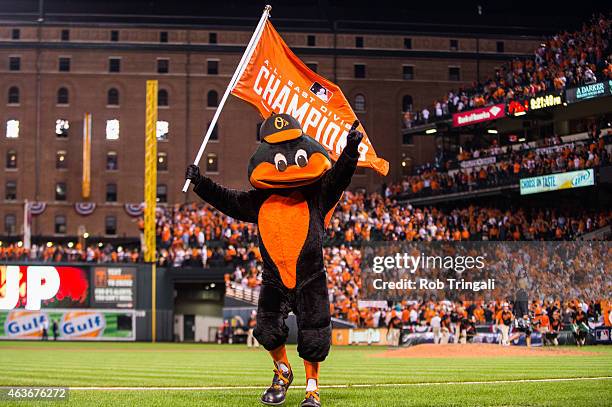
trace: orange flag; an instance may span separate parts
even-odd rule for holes
[[[329,153],[332,159],[337,160],[345,145],[348,132],[356,118],[355,114],[338,86],[312,71],[292,52],[268,20],[265,26],[247,66],[231,91],[232,94],[250,103],[258,109],[264,118],[274,113],[288,113],[300,122],[304,132],[319,142]],[[360,155],[358,165],[372,168],[382,175],[388,174],[389,163],[377,155],[361,123],[358,128],[365,135],[359,147]]]

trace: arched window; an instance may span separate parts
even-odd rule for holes
[[[217,107],[218,105],[218,95],[217,91],[213,90],[210,90],[207,95],[207,107]]]
[[[412,96],[410,95],[404,95],[402,99],[402,112],[407,112],[412,111],[413,101]]]
[[[8,90],[8,103],[11,104],[18,104],[20,101],[20,91],[18,87],[16,86],[11,86]]]
[[[116,88],[112,88],[108,90],[107,97],[107,105],[114,106],[118,106],[119,104],[119,92]]]
[[[69,93],[68,89],[64,87],[60,87],[57,92],[57,104],[68,104],[69,102]]]
[[[354,103],[355,111],[360,112],[365,112],[366,110],[366,100],[364,95],[362,94],[358,94],[355,96]]]
[[[168,91],[164,89],[160,89],[158,92],[158,106],[168,106],[169,104],[169,98]]]

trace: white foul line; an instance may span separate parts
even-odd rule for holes
[[[553,382],[583,381],[598,380],[611,380],[612,376],[602,376],[598,377],[553,378],[531,379],[502,380],[486,381],[460,381],[438,382],[401,383],[359,384],[343,384],[327,385],[319,386],[322,388],[364,388],[387,387],[410,387],[429,386],[452,385],[476,385],[499,384],[524,383]],[[265,385],[260,386],[220,386],[198,387],[69,387],[70,390],[81,391],[194,391],[257,390],[262,389]],[[305,386],[291,386],[295,388],[305,389]]]

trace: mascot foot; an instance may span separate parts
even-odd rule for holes
[[[293,380],[293,374],[291,370],[286,373],[278,368],[274,370],[274,375],[271,386],[264,392],[261,398],[261,402],[266,405],[275,406],[282,405],[285,400],[287,391]]]
[[[308,391],[306,392],[305,399],[301,402],[300,407],[321,407],[320,397],[317,389],[313,391]]]

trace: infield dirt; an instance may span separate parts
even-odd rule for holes
[[[596,355],[597,352],[578,349],[551,347],[533,347],[529,348],[524,346],[503,346],[492,344],[447,344],[443,345],[429,344],[422,344],[405,348],[395,349],[391,349],[371,355],[371,357],[388,358],[464,358],[484,357],[486,358],[495,357],[505,357],[528,356],[542,357],[553,356],[583,356]]]

